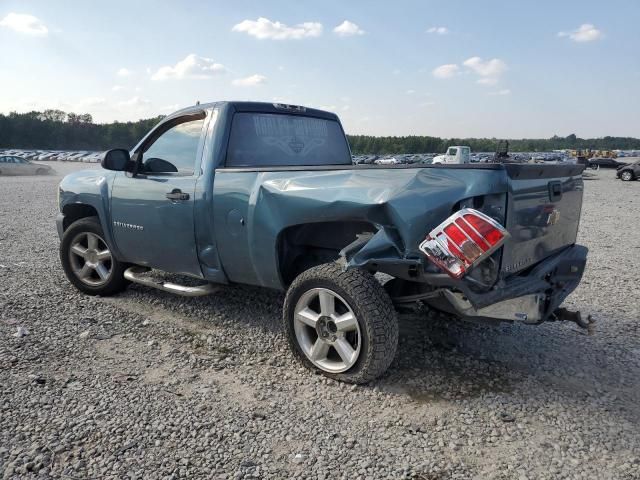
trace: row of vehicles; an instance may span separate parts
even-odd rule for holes
[[[29,161],[66,161],[75,162],[98,163],[102,157],[104,152],[86,151],[62,151],[40,150],[30,150],[12,149],[10,150],[0,150],[0,155],[13,156],[17,156]]]

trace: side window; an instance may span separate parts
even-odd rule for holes
[[[146,147],[143,153],[142,171],[146,173],[179,173],[185,175],[193,174],[197,158],[198,147],[200,142],[204,121],[204,117],[186,121],[173,126],[159,136],[151,145]]]
[[[0,157],[0,163],[5,163],[5,157]]]

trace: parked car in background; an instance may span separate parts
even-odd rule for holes
[[[625,162],[621,162],[613,158],[595,157],[588,160],[588,167],[592,169],[607,168],[618,168],[627,164]]]
[[[620,180],[626,181],[637,180],[640,176],[640,161],[636,161],[635,163],[631,164],[627,164],[619,168],[616,173],[616,177],[622,179]]]
[[[5,155],[0,157],[0,175],[44,175],[52,172],[51,166],[33,163],[23,158],[16,156]]]

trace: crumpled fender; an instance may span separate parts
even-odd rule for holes
[[[370,239],[363,247],[350,257],[346,264],[347,268],[363,267],[372,261],[381,262],[400,260],[403,258],[403,248],[401,240],[396,233],[389,229],[383,227],[374,235]]]
[[[423,257],[417,246],[428,232],[450,214],[456,202],[469,197],[507,192],[507,177],[500,167],[483,168],[407,167],[397,168],[338,167],[329,169],[283,169],[248,171],[221,170],[216,173],[215,186],[214,217],[217,242],[223,267],[231,281],[284,289],[278,271],[278,237],[287,228],[308,223],[358,221],[373,224],[378,230],[362,248],[347,259],[346,268],[364,267],[369,263],[385,264],[420,263]]]

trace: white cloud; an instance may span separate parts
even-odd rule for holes
[[[599,30],[592,24],[582,24],[579,28],[571,32],[559,32],[558,35],[560,37],[569,37],[572,41],[579,42],[589,42],[597,40],[603,38],[603,33]]]
[[[333,32],[342,37],[362,35],[366,32],[363,30],[356,24],[347,20],[344,21],[333,29]]]
[[[273,39],[277,40],[296,39],[300,39],[310,37],[318,37],[322,34],[323,28],[322,24],[317,22],[306,22],[290,27],[278,21],[274,22],[261,16],[257,21],[249,20],[245,20],[233,26],[232,31],[245,33],[259,39]]]
[[[427,107],[435,105],[435,102],[431,101],[425,101],[427,102],[422,102],[418,104],[421,107]]]
[[[131,75],[132,73],[131,71],[126,68],[122,67],[116,73],[117,76],[122,77],[127,77]]]
[[[407,95],[412,95],[416,93],[415,90],[411,89],[408,89],[406,92]]]
[[[445,35],[449,33],[449,31],[447,27],[442,26],[438,27],[434,26],[427,29],[427,33],[441,35]]]
[[[232,85],[235,86],[248,87],[257,86],[265,83],[267,79],[265,76],[259,74],[256,74],[243,78],[236,79],[232,81]]]
[[[129,108],[140,109],[148,107],[152,103],[148,100],[137,96],[130,98],[130,99],[119,102],[117,105],[121,107],[125,107]]]
[[[450,78],[454,76],[459,73],[459,66],[455,64],[446,64],[435,68],[432,72],[433,76],[437,78],[442,79]]]
[[[106,104],[106,99],[102,97],[89,97],[81,100],[78,104],[78,106],[82,108],[87,107],[93,107]]]
[[[167,105],[163,107],[160,108],[161,111],[172,112],[174,112],[178,110],[180,106],[179,104],[170,104],[172,105]]]
[[[121,91],[124,90],[125,87],[121,85],[115,85],[112,87],[112,91],[115,92]]]
[[[511,94],[511,90],[507,89],[503,89],[494,92],[490,92],[489,95],[496,96],[504,96],[509,95]]]
[[[211,59],[199,56],[195,54],[190,54],[174,66],[164,66],[158,69],[151,77],[152,80],[183,79],[187,78],[194,79],[208,79],[215,75],[224,73],[228,70],[222,64],[216,63]]]
[[[48,28],[36,17],[28,14],[8,13],[0,22],[0,26],[13,30],[19,33],[30,34],[28,35],[44,36],[48,34]]]
[[[475,73],[481,77],[476,81],[481,84],[490,85],[495,85],[499,80],[502,74],[507,70],[507,66],[505,62],[496,58],[485,61],[481,58],[476,56],[477,57],[472,57],[463,62],[463,64]]]

